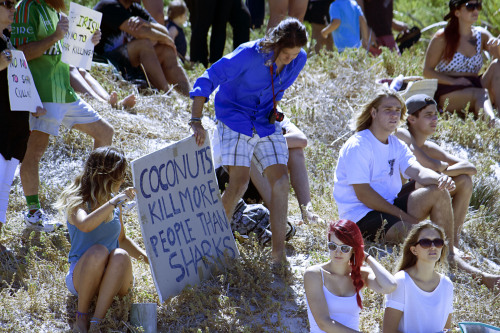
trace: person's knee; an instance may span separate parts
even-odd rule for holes
[[[131,261],[130,256],[126,250],[119,248],[117,248],[110,253],[110,265],[113,265],[114,268],[128,268],[131,263]]]
[[[430,185],[425,188],[427,191],[426,199],[437,204],[447,204],[451,205],[451,197],[448,191],[439,189],[437,185]]]
[[[167,46],[163,44],[159,44],[155,46],[155,50],[157,55],[160,62],[168,67],[173,67],[178,66],[177,57],[177,55],[173,48]]]
[[[109,252],[107,248],[103,245],[99,244],[96,244],[89,248],[85,254],[86,266],[89,269],[93,268],[98,269],[105,267],[108,261],[109,256]]]
[[[472,177],[469,175],[463,174],[452,178],[454,180],[457,190],[457,192],[466,192],[471,193],[473,189],[473,184]]]
[[[97,132],[94,138],[97,141],[105,145],[111,145],[113,136],[114,136],[114,129],[112,125],[111,125],[107,122],[103,120],[100,122],[101,130]]]
[[[286,193],[286,195],[288,195],[289,187],[289,178],[287,172],[283,172],[277,177],[273,180],[270,181],[273,193]]]

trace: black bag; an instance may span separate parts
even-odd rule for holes
[[[421,32],[419,28],[415,26],[410,29],[399,33],[396,39],[396,43],[398,44],[399,49],[401,53],[406,49],[410,48],[413,45],[418,42],[421,36]]]

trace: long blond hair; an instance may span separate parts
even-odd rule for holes
[[[446,241],[441,251],[441,255],[437,263],[437,264],[444,265],[447,257],[448,250],[448,246],[445,234],[443,229],[430,221],[431,220],[426,220],[419,223],[412,228],[408,234],[403,244],[403,250],[399,261],[395,268],[395,272],[409,268],[413,266],[417,263],[417,258],[411,251],[411,247],[415,245],[418,241],[418,238],[422,230],[427,229],[432,229],[437,231],[442,239]]]
[[[370,102],[364,105],[362,111],[358,115],[356,119],[356,132],[359,132],[363,130],[367,129],[371,126],[372,122],[371,109],[379,107],[383,99],[392,97],[397,99],[401,104],[401,114],[400,121],[403,122],[406,117],[407,109],[404,101],[398,92],[391,89],[379,89],[377,93],[376,97]]]
[[[88,203],[93,210],[110,200],[112,195],[113,187],[116,183],[121,181],[125,178],[128,166],[124,153],[121,149],[108,146],[98,148],[92,151],[86,162],[82,173],[77,176],[71,185],[64,189],[59,198],[54,206],[61,211],[67,216],[76,208]]]

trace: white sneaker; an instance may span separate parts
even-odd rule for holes
[[[52,232],[56,229],[62,226],[62,223],[56,221],[52,221],[42,209],[38,209],[35,213],[31,214],[29,212],[25,214],[24,219],[25,224],[27,228],[39,231]]]

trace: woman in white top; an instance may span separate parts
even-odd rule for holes
[[[484,109],[484,118],[494,125],[495,115],[493,105],[498,109],[500,104],[500,52],[500,39],[494,37],[485,29],[474,25],[477,20],[483,4],[478,0],[449,0],[449,6],[450,12],[443,18],[449,21],[445,28],[438,31],[432,39],[427,49],[423,73],[425,77],[438,79],[438,87],[434,97],[440,107],[444,106],[446,99],[450,99],[446,110],[455,111],[462,111],[470,101],[470,108],[477,117],[480,109]],[[483,63],[482,51],[488,51],[494,59],[483,74],[479,76]]]
[[[390,293],[397,287],[394,277],[379,263],[371,256],[364,252],[364,245],[361,233],[356,224],[349,220],[341,220],[334,222],[330,222],[328,233],[328,247],[330,251],[330,262],[313,266],[307,269],[304,276],[304,281],[310,326],[310,332],[359,332],[359,315],[362,308],[362,302],[360,291],[366,286],[375,291],[382,293]]]
[[[451,327],[451,314],[453,310],[453,285],[449,278],[436,271],[436,266],[446,260],[448,249],[445,239],[444,230],[427,220],[416,225],[409,233],[403,245],[403,254],[395,271],[399,272],[395,275],[398,285],[397,289],[392,293],[386,296],[386,306],[383,323],[383,333],[397,332],[408,333],[419,333],[440,332]]]

